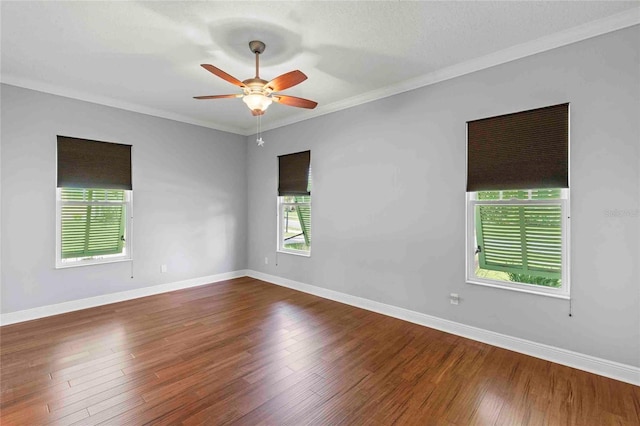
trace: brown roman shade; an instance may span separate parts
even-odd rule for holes
[[[569,188],[568,166],[569,162],[569,103],[562,104],[467,122],[467,191],[551,188]]]
[[[57,136],[57,148],[58,166],[57,187],[119,189],[132,190],[131,164],[131,145],[103,142],[62,136]]]
[[[279,156],[279,181],[278,192],[279,196],[292,195],[311,195],[308,189],[308,185],[310,162],[310,151],[305,151],[297,153]]]

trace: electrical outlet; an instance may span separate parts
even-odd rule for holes
[[[264,260],[265,265],[268,265],[269,261],[268,257],[265,257]]]
[[[161,271],[162,273],[166,273],[167,271],[167,266],[166,264],[162,264],[161,267]]]
[[[451,293],[450,296],[450,303],[453,305],[458,305],[459,303],[459,295],[455,293]]]

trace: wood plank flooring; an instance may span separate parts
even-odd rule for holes
[[[419,425],[640,425],[640,388],[624,383],[494,347],[249,278],[240,279],[118,303],[1,328],[1,383],[0,420],[2,425],[71,424],[246,425],[414,424]]]

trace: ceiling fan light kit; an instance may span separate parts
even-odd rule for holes
[[[266,110],[272,102],[272,99],[262,94],[258,93],[254,93],[250,94],[246,94],[243,98],[243,102],[247,105],[254,115],[262,115]]]
[[[317,102],[306,99],[291,96],[275,94],[274,93],[290,88],[306,80],[307,76],[299,70],[295,70],[281,75],[270,81],[262,80],[259,75],[259,55],[263,53],[266,47],[264,43],[260,41],[255,40],[248,43],[251,51],[255,54],[255,61],[256,73],[255,77],[241,81],[212,65],[206,64],[200,65],[205,69],[228,82],[241,88],[244,94],[230,95],[220,95],[198,96],[194,99],[212,99],[235,98],[241,97],[254,116],[262,116],[272,102],[276,102],[295,107],[311,109],[317,107]]]

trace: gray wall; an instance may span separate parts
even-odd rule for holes
[[[265,148],[256,147],[255,137],[248,137],[249,268],[259,271],[510,335],[640,367],[639,203],[640,125],[640,27],[626,29],[402,94],[264,133]],[[571,101],[571,260],[573,317],[568,317],[569,301],[540,296],[465,284],[465,121],[559,103]],[[277,155],[306,150],[312,150],[313,188],[313,245],[310,259],[281,253],[275,263]],[[460,306],[449,305],[450,292],[460,293]]]
[[[640,30],[637,26],[479,72],[265,133],[265,148],[257,148],[254,139],[4,85],[1,94],[1,313],[247,268],[260,271],[487,329],[640,367],[640,290],[638,282],[640,257],[640,123]],[[568,318],[568,301],[464,284],[465,121],[547,105],[571,101],[572,273],[573,318]],[[134,279],[128,262],[55,270],[55,134],[132,144],[134,159]],[[313,203],[313,250],[311,258],[279,254],[276,267],[276,197],[277,155],[311,149],[314,174]],[[449,305],[448,294],[457,291],[462,298],[460,306]],[[168,274],[159,273],[162,263],[168,264]]]
[[[246,152],[245,137],[6,85],[2,85],[1,174],[2,313],[6,313],[78,299],[227,272],[246,268]],[[130,279],[131,263],[123,262],[55,270],[55,228],[56,138],[58,134],[76,137],[129,144],[133,146],[134,224],[134,278]],[[168,273],[161,273],[161,264],[167,264]]]

